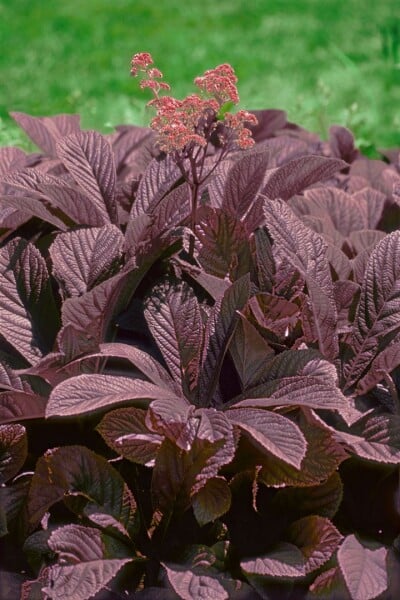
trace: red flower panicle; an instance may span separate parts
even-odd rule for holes
[[[171,155],[178,166],[189,188],[191,197],[191,227],[193,234],[190,239],[189,254],[193,257],[195,242],[197,202],[200,187],[229,152],[239,149],[249,149],[254,143],[251,131],[244,124],[258,124],[254,114],[241,110],[233,114],[224,111],[226,103],[238,104],[239,97],[236,85],[237,78],[232,67],[228,64],[223,64],[205,72],[201,77],[195,78],[194,83],[201,90],[201,95],[192,94],[181,100],[168,95],[160,95],[161,91],[170,89],[169,85],[161,80],[164,74],[154,64],[152,57],[149,53],[142,52],[134,55],[131,64],[131,75],[141,77],[140,87],[150,89],[155,97],[147,103],[156,109],[156,114],[151,123],[151,128],[158,134],[158,145],[160,150]],[[206,154],[211,150],[210,146],[214,147],[216,159],[212,168],[207,169]]]
[[[171,89],[168,84],[159,80],[163,78],[162,72],[157,68],[153,66],[154,62],[152,57],[149,53],[144,52],[133,55],[130,73],[134,76],[143,75],[140,84],[141,89],[148,88],[153,92],[154,98],[147,104],[156,108],[156,115],[151,122],[151,128],[158,133],[158,144],[161,150],[168,153],[176,151],[186,153],[195,145],[206,148],[210,141],[213,133],[221,122],[218,118],[218,113],[223,105],[228,102],[236,104],[240,101],[236,85],[237,78],[232,67],[228,64],[223,64],[205,72],[203,76],[195,78],[194,83],[203,92],[203,96],[195,94],[189,95],[183,100],[178,100],[170,96],[160,96],[159,91]],[[243,149],[250,148],[254,143],[251,132],[244,124],[257,124],[256,117],[250,113],[242,110],[235,114],[226,113],[222,121],[226,131],[225,135],[219,135],[221,146],[227,152],[238,148]]]

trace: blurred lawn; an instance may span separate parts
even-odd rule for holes
[[[138,51],[150,51],[179,98],[194,90],[191,81],[205,70],[223,62],[231,63],[238,74],[242,108],[280,108],[288,111],[290,119],[325,136],[330,124],[339,123],[352,128],[363,149],[400,146],[400,0],[237,0],[157,0],[0,0],[0,145],[17,144],[28,147],[24,137],[8,116],[9,110],[21,111],[36,115],[76,112],[81,113],[84,127],[110,131],[112,126],[121,123],[147,124],[149,117],[144,107],[149,94],[140,91],[129,73],[131,55]]]

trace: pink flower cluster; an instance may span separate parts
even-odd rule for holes
[[[141,88],[149,88],[153,92],[154,98],[147,104],[155,107],[157,111],[156,115],[151,122],[151,128],[158,133],[158,145],[163,152],[184,151],[194,146],[206,147],[219,123],[218,114],[222,106],[228,102],[239,103],[239,97],[236,85],[237,78],[232,67],[228,64],[223,64],[205,72],[203,76],[197,77],[194,81],[195,85],[203,92],[203,96],[195,94],[189,95],[183,100],[178,100],[170,96],[160,96],[160,90],[170,90],[169,84],[158,80],[163,78],[161,71],[153,66],[153,59],[149,53],[144,52],[133,55],[131,66],[131,74],[135,76],[142,75]],[[242,110],[235,114],[225,113],[223,121],[227,135],[220,135],[220,141],[225,150],[232,149],[235,145],[242,149],[250,148],[254,143],[251,132],[245,125],[258,123],[255,115]]]

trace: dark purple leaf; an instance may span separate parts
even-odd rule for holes
[[[347,447],[351,453],[371,461],[390,464],[400,464],[400,416],[389,414],[383,414],[381,415],[367,415],[359,420],[350,428],[349,432],[339,431],[335,430],[335,437]]]
[[[81,225],[87,225],[95,227],[100,227],[109,223],[108,215],[105,214],[103,208],[98,206],[93,198],[72,185],[67,185],[60,180],[57,182],[45,182],[39,186],[49,200],[51,204],[58,208],[75,223]]]
[[[137,408],[130,407],[115,410],[107,413],[100,423],[96,428],[110,447],[117,453],[130,461],[148,466],[154,466],[154,462],[157,452],[162,441],[162,437],[159,435],[150,431],[146,424],[146,410]]]
[[[166,571],[169,580],[174,590],[182,600],[192,600],[195,598],[209,598],[215,600],[229,600],[229,595],[227,591],[220,582],[218,577],[214,574],[202,573],[198,574],[184,566],[167,563],[162,563]]]
[[[106,536],[96,529],[79,525],[67,525],[53,531],[48,541],[49,548],[58,555],[58,563],[50,567],[48,585],[42,589],[48,598],[55,600],[62,598],[74,598],[74,600],[87,600],[103,589],[125,564],[131,562],[134,558],[109,558],[106,549]]]
[[[242,310],[249,298],[250,294],[250,279],[248,275],[238,280],[229,287],[221,300],[214,305],[212,314],[207,324],[202,364],[202,368],[199,379],[199,392],[200,396],[199,400],[201,405],[208,405],[214,396],[214,392],[217,388],[218,380],[223,359],[233,335],[239,318],[238,311]]]
[[[50,248],[50,255],[53,262],[53,273],[69,296],[78,296],[86,292],[95,286],[103,279],[110,277],[121,259],[124,238],[119,229],[113,225],[106,225],[100,228],[81,229],[58,235]]]
[[[59,318],[56,309],[46,265],[45,260],[33,244],[28,243],[21,239],[15,238],[0,250],[0,332],[15,349],[28,361],[32,364],[41,357],[43,352],[51,350],[59,324]]]
[[[367,373],[358,383],[357,390],[360,394],[365,394],[376,386],[376,384],[383,380],[387,374],[388,374],[400,365],[400,343],[397,342],[390,345],[377,355],[375,359],[373,360]]]
[[[193,510],[197,521],[201,527],[215,520],[224,514],[229,510],[231,502],[231,493],[230,488],[226,481],[223,477],[215,477],[211,479],[208,479],[204,486],[201,488],[193,498],[192,503]]]
[[[69,508],[81,516],[89,518],[92,513],[100,513],[112,516],[131,534],[136,531],[138,525],[136,511],[136,504],[131,492],[119,473],[102,457],[82,446],[64,446],[64,447],[48,450],[45,455],[38,460],[32,480],[28,498],[28,511],[30,524],[34,527],[39,523],[45,513],[56,503],[63,500],[68,503]]]
[[[372,600],[381,594],[387,589],[388,581],[388,576],[386,566],[387,549],[381,546],[372,550],[362,545],[354,535],[348,535],[338,550],[338,563],[351,596],[352,600]]]
[[[306,573],[305,568],[305,561],[304,556],[300,549],[293,544],[285,542],[280,542],[275,549],[262,556],[241,561],[240,565],[247,577],[255,576],[263,576],[285,578],[293,578],[304,577]]]
[[[87,375],[83,374],[66,380],[55,387],[50,396],[46,409],[46,417],[78,415],[110,407],[131,400],[139,401],[141,405],[147,406],[150,400],[172,395],[172,391],[168,393],[165,389],[140,379],[99,374]]]
[[[378,353],[380,342],[389,336],[393,336],[400,328],[400,310],[399,306],[400,282],[400,232],[393,232],[385,237],[374,249],[369,259],[361,292],[360,300],[354,322],[352,334],[352,344],[354,355],[344,368],[346,387],[349,387],[357,381]]]
[[[57,156],[56,149],[56,143],[62,137],[74,132],[80,131],[80,119],[79,115],[62,114],[51,117],[35,117],[19,112],[12,112],[10,114],[18,124],[28,135],[33,142],[42,150],[46,153],[52,156]]]
[[[245,226],[238,217],[225,211],[223,208],[219,209],[205,206],[199,212],[199,220],[196,227],[196,231],[199,242],[199,251],[198,260],[207,273],[223,278],[227,276],[233,281],[239,278],[252,270],[252,260],[247,230]]]
[[[0,424],[4,424],[33,419],[41,418],[44,416],[47,400],[46,398],[34,393],[14,391],[6,391],[1,393],[0,394]]]
[[[172,157],[168,156],[163,160],[153,159],[144,172],[138,188],[135,200],[131,212],[131,218],[134,219],[143,214],[151,214],[160,201],[181,177],[180,171]]]
[[[225,414],[232,423],[241,429],[244,434],[248,436],[250,442],[268,453],[297,468],[300,468],[307,449],[307,443],[301,431],[296,424],[285,417],[266,410],[254,408],[234,408],[225,412]]]
[[[6,175],[11,171],[16,170],[23,168],[26,160],[26,156],[24,152],[18,148],[14,147],[2,147],[0,150],[0,178]]]
[[[267,172],[267,180],[260,192],[271,199],[281,198],[285,201],[295,194],[300,192],[312,184],[322,181],[330,177],[338,171],[343,169],[348,166],[345,162],[340,159],[309,155],[294,159],[282,166]]]
[[[300,548],[304,556],[305,562],[305,573],[307,574],[316,570],[328,561],[336,550],[342,539],[341,535],[331,522],[326,518],[318,516],[307,516],[291,524],[289,531],[289,535],[290,541]]]
[[[245,215],[253,202],[259,189],[263,182],[265,172],[268,166],[270,152],[264,152],[251,153],[243,156],[240,160],[234,163],[227,176],[222,204],[222,210],[237,219],[242,219]]]
[[[336,471],[341,462],[349,456],[332,434],[314,418],[307,414],[301,414],[297,421],[307,443],[307,451],[301,465],[301,469],[297,469],[286,462],[273,457],[269,458],[258,463],[264,465],[258,477],[265,485],[276,487],[288,486],[301,487],[315,485],[322,483]]]
[[[360,153],[355,147],[354,137],[351,131],[343,126],[334,125],[329,128],[329,142],[333,155],[344,160],[349,163],[353,162],[358,157]]]
[[[0,485],[2,485],[9,479],[15,476],[23,465],[26,459],[28,450],[27,443],[26,428],[19,424],[12,424],[8,425],[0,425]]]
[[[287,514],[293,515],[298,518],[310,515],[319,515],[323,517],[330,518],[334,517],[343,499],[343,486],[339,474],[335,471],[326,481],[317,486],[301,487],[297,488],[289,487],[279,490],[274,498],[274,503],[280,512]]]
[[[181,384],[182,388],[189,396],[197,384],[199,369],[199,364],[203,341],[203,326],[198,302],[188,286],[182,285],[178,290],[171,289],[165,293],[161,288],[159,295],[155,289],[146,304],[145,315],[147,323],[154,338],[175,381]]]
[[[91,199],[100,213],[111,222],[115,223],[117,218],[117,207],[114,199],[116,176],[113,155],[109,142],[105,137],[95,131],[81,131],[65,137],[57,144],[57,154],[76,182],[80,187]]]
[[[200,419],[194,415],[195,408],[182,398],[165,398],[153,401],[149,407],[146,419],[146,423],[150,431],[160,434],[168,438],[182,450],[189,452],[196,437],[200,423]]]
[[[279,250],[299,272],[306,280],[313,318],[313,324],[315,331],[315,336],[318,340],[321,353],[327,358],[335,358],[338,352],[338,341],[336,329],[337,314],[333,296],[333,286],[328,261],[326,255],[326,244],[322,238],[303,225],[294,215],[290,208],[283,202],[277,200],[266,202],[264,208],[268,228]]]
[[[1,204],[15,209],[29,215],[29,217],[37,217],[42,220],[51,224],[62,231],[66,231],[67,228],[64,222],[48,210],[43,202],[35,198],[15,196],[16,195],[1,195],[0,200]]]
[[[256,328],[244,317],[240,315],[236,330],[229,348],[229,350],[235,364],[235,367],[242,383],[243,388],[246,389],[253,385],[259,383],[260,378],[263,374],[266,363],[275,353],[262,336],[258,332]]]
[[[353,600],[346,587],[344,579],[338,566],[335,566],[321,573],[314,581],[310,587],[310,600],[316,599],[327,600],[335,598],[342,600]]]

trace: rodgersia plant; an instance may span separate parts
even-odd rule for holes
[[[385,600],[400,598],[400,403],[400,173],[397,150],[385,153],[389,162],[367,160],[355,147],[351,131],[334,125],[327,142],[287,121],[284,111],[227,112],[238,101],[236,78],[230,65],[222,65],[194,80],[200,92],[179,100],[167,95],[169,87],[147,53],[133,58],[132,75],[142,74],[141,87],[152,89],[153,129],[121,124],[108,136],[81,128],[78,114],[36,118],[19,112],[12,115],[41,151],[29,155],[16,148],[0,148],[0,598],[28,600],[189,600],[206,597],[218,600],[302,599]],[[196,264],[186,259],[186,227],[192,217],[191,253],[196,241]],[[254,152],[235,153],[256,143]]]
[[[254,145],[251,130],[244,125],[257,125],[256,115],[242,109],[235,114],[228,112],[229,107],[240,102],[236,85],[237,78],[233,69],[229,64],[223,64],[206,71],[202,76],[195,78],[194,82],[201,94],[192,94],[181,100],[160,93],[171,90],[169,84],[163,81],[163,73],[154,66],[152,55],[143,51],[134,55],[131,62],[131,75],[142,77],[139,87],[150,89],[155,97],[146,104],[156,109],[156,115],[151,122],[151,128],[158,134],[158,145],[160,150],[172,156],[189,187],[191,199],[191,227],[193,234],[191,238],[189,253],[193,255],[199,189],[219,164],[229,153],[239,149],[248,149]],[[207,166],[207,155],[217,152],[217,160],[212,161],[212,166]]]

